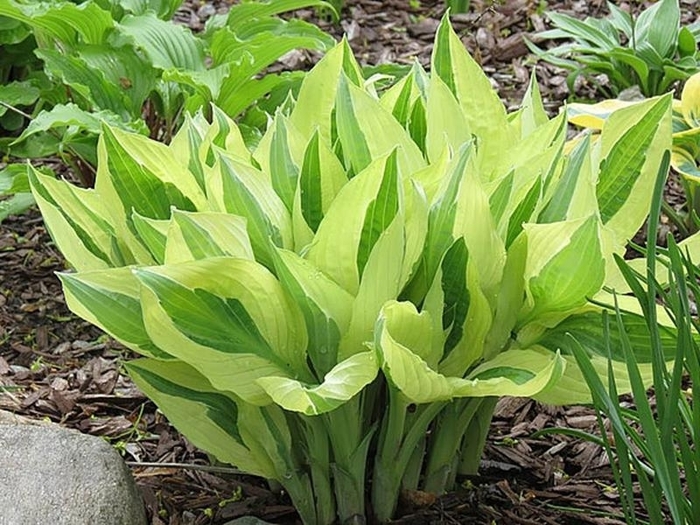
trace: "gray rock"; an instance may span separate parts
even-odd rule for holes
[[[52,424],[46,425],[25,424],[19,420],[12,424],[0,423],[0,525],[146,525],[143,503],[130,472],[120,456],[108,443],[97,437],[85,435]]]

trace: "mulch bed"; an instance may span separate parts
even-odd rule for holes
[[[243,515],[254,515],[275,523],[296,523],[296,514],[285,496],[270,491],[260,479],[177,467],[172,464],[209,465],[208,459],[175,430],[124,374],[120,363],[132,357],[129,351],[68,311],[55,272],[65,270],[64,262],[46,232],[38,212],[33,211],[0,224],[0,408],[34,418],[46,418],[82,432],[106,438],[130,462],[153,525],[192,525],[219,524]],[[422,494],[407,495],[401,507],[407,513],[395,522],[402,524],[622,524],[622,520],[611,472],[604,452],[595,445],[558,434],[534,438],[533,433],[547,427],[562,427],[597,433],[595,412],[585,407],[548,407],[527,399],[504,398],[499,402],[478,478],[464,479],[460,490],[437,499]],[[434,32],[445,9],[441,1],[347,0],[340,25],[320,20],[320,26],[337,36],[345,34],[359,59],[367,64],[419,62],[428,67]],[[526,89],[533,66],[522,39],[546,27],[541,2],[534,0],[510,0],[495,3],[473,0],[471,13],[454,17],[454,25],[475,57],[479,60],[508,105],[513,109]],[[537,74],[547,108],[554,113],[570,95],[564,72],[540,63]],[[208,17],[227,8],[227,2],[187,2],[176,16],[183,23],[200,30]],[[604,1],[550,0],[547,7],[579,16],[603,14]],[[287,56],[280,67],[307,68],[319,57],[300,51]],[[576,97],[591,98],[594,93],[584,81],[576,83]],[[681,0],[688,18],[695,0]],[[316,20],[318,14],[307,9],[297,15]],[[156,466],[133,466],[133,463],[160,463]]]

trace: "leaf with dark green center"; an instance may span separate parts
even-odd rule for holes
[[[371,201],[367,209],[360,239],[357,256],[357,264],[359,275],[362,275],[363,271],[375,244],[379,238],[395,218],[399,208],[399,189],[398,185],[399,177],[397,158],[398,151],[396,148],[386,160],[382,182],[375,199]]]
[[[307,224],[312,231],[316,232],[320,223],[323,218],[320,157],[319,156],[319,143],[320,137],[318,131],[316,131],[306,148],[299,178],[301,206],[301,212]]]

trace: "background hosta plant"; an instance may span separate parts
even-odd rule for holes
[[[0,79],[5,78],[6,84],[0,87],[0,125],[7,128],[9,116],[17,133],[0,139],[0,152],[19,159],[60,155],[87,187],[93,184],[97,140],[101,122],[168,141],[183,119],[183,114],[214,102],[231,117],[237,117],[257,101],[262,101],[253,118],[245,120],[247,136],[251,141],[257,140],[266,123],[266,115],[283,102],[289,89],[300,80],[301,73],[263,74],[265,69],[286,53],[297,48],[330,49],[336,42],[317,27],[300,20],[282,20],[277,14],[309,6],[326,4],[318,0],[294,0],[242,3],[231,7],[227,14],[214,16],[202,35],[195,35],[188,28],[170,21],[182,0],[163,0],[120,2],[113,0],[58,1],[37,3],[27,3],[14,0],[0,0],[0,46],[22,49],[21,61],[7,67],[5,57],[0,58]],[[26,185],[25,179],[13,185]]]
[[[452,487],[458,472],[475,472],[498,395],[530,396],[553,404],[588,401],[591,397],[571,352],[569,333],[577,334],[601,377],[608,377],[600,308],[588,304],[588,297],[608,300],[605,283],[620,278],[613,260],[645,220],[658,163],[670,144],[670,97],[657,98],[612,114],[598,142],[583,141],[565,155],[566,115],[549,121],[533,82],[520,110],[510,115],[445,18],[438,29],[430,74],[418,67],[379,97],[363,78],[345,42],[335,47],[306,77],[290,111],[279,111],[251,155],[236,125],[216,108],[210,125],[200,115],[188,120],[169,146],[107,126],[101,138],[95,190],[83,190],[33,171],[29,178],[51,234],[76,272],[60,275],[69,306],[144,357],[127,365],[133,378],[191,441],[225,463],[278,482],[288,491],[305,523],[361,522],[367,514],[382,522],[393,516],[400,489],[442,492]],[[632,307],[623,319],[644,372],[649,374],[648,327]],[[630,390],[621,349],[614,346],[614,370],[620,391]]]
[[[700,73],[696,73],[687,80],[683,87],[680,100],[673,99],[672,126],[672,148],[670,164],[678,174],[686,195],[685,210],[679,214],[666,202],[662,200],[663,210],[679,229],[684,238],[700,229],[700,169],[697,165],[700,161]],[[610,99],[594,104],[571,103],[566,107],[569,120],[572,124],[598,132],[602,127],[604,122],[615,110],[632,105],[638,102]]]
[[[700,24],[696,23],[689,26],[681,26],[678,0],[659,0],[635,17],[611,2],[607,3],[610,13],[607,17],[601,19],[589,17],[582,21],[562,13],[548,12],[548,16],[555,28],[538,34],[539,39],[570,40],[551,49],[543,50],[532,44],[528,44],[531,50],[540,58],[571,71],[568,81],[572,92],[575,78],[582,75],[596,83],[595,75],[605,74],[609,82],[599,85],[600,89],[609,96],[613,96],[630,87],[637,86],[645,96],[660,95],[669,90],[677,80],[684,80],[700,69],[698,46],[700,35]]]

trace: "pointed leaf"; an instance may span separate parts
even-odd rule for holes
[[[528,254],[525,272],[527,293],[533,303],[533,310],[526,315],[529,319],[546,313],[567,311],[585,304],[587,298],[591,297],[599,291],[603,283],[605,275],[605,261],[602,254],[598,220],[594,215],[588,218],[549,224],[526,224],[525,229],[528,246]]]
[[[168,232],[165,248],[165,263],[169,264],[215,257],[226,256],[254,260],[253,251],[246,228],[246,220],[241,217],[224,213],[214,213],[200,212],[192,213],[173,210],[172,218]]]
[[[335,409],[359,393],[364,387],[375,379],[378,370],[376,354],[372,351],[356,354],[339,363],[325,375],[321,384],[316,386],[308,386],[298,381],[287,378],[271,377],[264,377],[257,380],[271,398],[279,405],[286,410],[303,413],[308,416],[321,414]]]
[[[308,377],[305,352],[307,340],[300,313],[285,295],[276,279],[258,263],[242,259],[211,258],[170,266],[138,269],[134,272],[142,284],[141,297],[145,325],[150,337],[158,346],[194,367],[209,379],[214,387],[237,394],[249,402],[259,405],[269,403],[269,399],[254,381],[260,376],[293,376]]]
[[[130,268],[126,267],[73,274],[67,273],[59,274],[68,306],[73,312],[99,327],[129,348],[143,355],[161,359],[171,357],[152,342],[145,328],[142,316],[142,306],[139,301],[140,295],[139,284],[133,276]]]
[[[212,454],[220,461],[233,465],[246,472],[266,477],[275,477],[275,472],[273,467],[252,454],[242,441],[237,424],[238,412],[235,398],[212,387],[208,381],[192,367],[181,362],[166,362],[149,359],[142,359],[126,363],[129,374],[142,391],[157,404],[159,408],[179,431],[183,432],[193,444]]]
[[[292,296],[299,306],[303,314],[309,339],[308,353],[316,371],[317,377],[325,375],[337,362],[337,352],[341,337],[346,331],[350,323],[352,312],[353,297],[307,261],[292,252],[284,250],[276,250],[275,269],[285,290]]]

